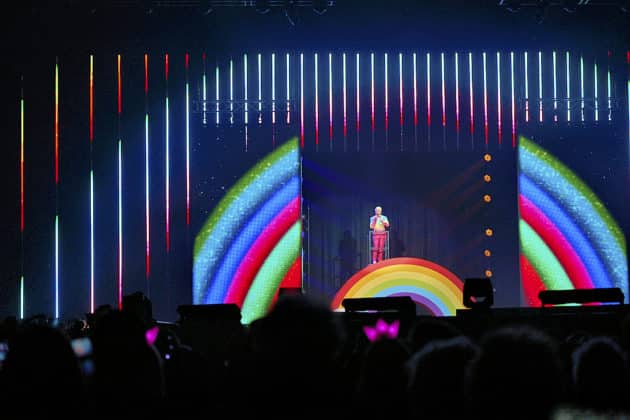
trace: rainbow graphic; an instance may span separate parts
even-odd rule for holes
[[[299,141],[295,137],[261,160],[238,180],[228,191],[210,215],[195,239],[193,269],[193,304],[235,303],[241,307],[242,323],[248,323],[265,315],[276,297],[279,287],[301,287],[301,213]]]
[[[417,258],[394,258],[370,265],[353,275],[342,287],[335,296],[331,305],[334,310],[342,309],[342,301],[346,298],[356,298],[402,296],[409,296],[418,304],[424,307],[432,314],[436,316],[454,316],[457,309],[463,308],[463,282],[451,272],[442,266],[426,260]]]
[[[526,302],[530,306],[539,306],[538,293],[542,290],[612,287],[619,287],[627,297],[628,285],[628,272],[625,237],[622,231],[602,202],[578,176],[550,153],[522,135],[519,139],[519,221],[520,243],[521,281]]]

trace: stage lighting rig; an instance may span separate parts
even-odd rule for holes
[[[547,13],[551,4],[551,0],[537,0],[536,3],[535,20],[537,24],[542,24],[544,21],[547,15]]]
[[[211,0],[202,0],[200,3],[200,9],[201,13],[203,16],[207,16],[211,14],[214,10],[214,8]]]
[[[256,0],[255,3],[255,10],[260,14],[266,14],[270,12],[271,11],[270,2],[269,0]]]
[[[520,8],[520,1],[516,0],[500,0],[498,5],[503,7],[507,10],[513,13],[519,12]]]
[[[329,1],[327,0],[313,0],[313,11],[319,15],[323,15],[328,9],[329,5]]]
[[[294,0],[286,0],[284,6],[284,13],[288,21],[291,25],[291,26],[295,26],[295,25],[297,18],[297,13],[295,8],[296,6],[296,1]]]

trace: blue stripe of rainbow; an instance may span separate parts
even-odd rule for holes
[[[252,245],[260,235],[263,229],[271,223],[274,219],[295,197],[299,195],[300,185],[299,178],[294,176],[264,203],[260,207],[251,217],[238,233],[232,241],[224,256],[217,266],[217,269],[212,277],[208,291],[205,297],[205,302],[215,302],[223,300],[226,295],[230,285],[238,268],[243,261],[244,257]]]

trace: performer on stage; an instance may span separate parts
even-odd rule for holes
[[[382,214],[382,208],[378,205],[375,209],[375,215],[370,218],[370,228],[372,231],[372,264],[382,261],[386,237],[387,233],[386,229],[390,227],[390,224],[387,217]]]

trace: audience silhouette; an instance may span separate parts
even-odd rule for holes
[[[182,319],[172,324],[153,320],[150,300],[140,292],[125,297],[122,312],[104,304],[85,318],[55,323],[41,314],[22,321],[10,316],[0,322],[0,406],[5,417],[53,417],[123,417],[146,418],[166,415],[173,418],[254,416],[262,418],[316,418],[337,417],[415,419],[462,418],[523,419],[578,418],[589,413],[627,415],[630,411],[627,395],[630,385],[627,362],[629,317],[619,324],[619,337],[597,336],[583,330],[566,331],[563,337],[531,325],[488,327],[481,337],[469,333],[482,329],[479,325],[464,329],[447,320],[421,316],[410,326],[391,334],[371,335],[362,327],[369,325],[333,312],[323,303],[301,295],[281,295],[267,315],[245,326],[233,318]]]

